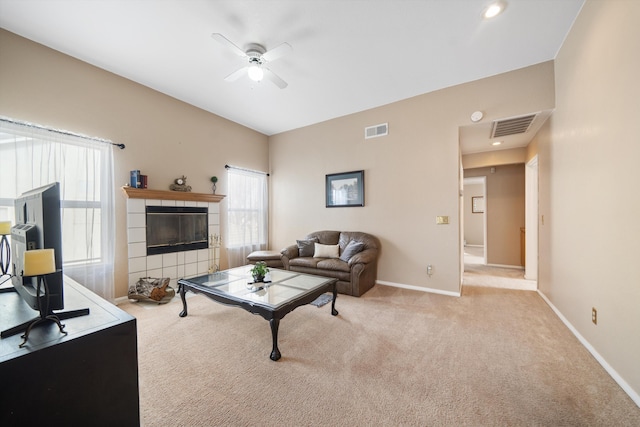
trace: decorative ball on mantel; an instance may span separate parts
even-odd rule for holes
[[[173,184],[170,185],[170,190],[175,191],[190,192],[192,188],[186,184],[186,179],[187,179],[184,175],[180,177],[175,179]]]
[[[210,179],[212,183],[213,194],[217,193],[216,192],[216,184],[218,180],[217,176],[212,176]]]

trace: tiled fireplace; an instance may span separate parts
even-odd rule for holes
[[[202,275],[215,270],[219,263],[220,249],[215,247],[215,255],[212,243],[220,236],[219,201],[224,196],[216,196],[153,190],[135,189],[124,187],[123,189],[127,195],[128,282],[129,286],[136,283],[141,277],[150,277],[154,278],[167,277],[171,279],[170,285],[176,290],[178,278]],[[152,255],[147,254],[146,215],[146,206],[190,207],[208,208],[208,223],[209,247],[205,249],[189,250]]]

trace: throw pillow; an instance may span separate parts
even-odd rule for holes
[[[316,237],[311,239],[301,240],[297,240],[297,244],[299,252],[299,257],[310,257],[314,256],[314,243],[318,242],[318,238]]]
[[[364,249],[364,243],[358,242],[352,240],[348,243],[343,252],[340,256],[340,259],[345,262],[348,262],[351,257],[360,252]]]
[[[315,243],[315,251],[313,256],[319,258],[339,258],[339,245],[326,245]]]

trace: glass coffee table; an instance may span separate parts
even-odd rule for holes
[[[335,308],[335,303],[337,296],[336,279],[276,269],[272,268],[264,283],[253,284],[250,270],[252,266],[249,265],[191,278],[178,280],[178,291],[182,299],[183,307],[180,317],[187,317],[187,302],[185,296],[187,291],[202,294],[215,301],[223,304],[241,307],[251,313],[260,315],[270,323],[272,334],[273,345],[270,359],[276,361],[282,357],[277,344],[277,338],[280,319],[297,307],[308,304],[324,293],[331,291],[333,296],[331,307],[331,313],[334,317],[339,313]]]

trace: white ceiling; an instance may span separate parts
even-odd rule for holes
[[[258,131],[270,135],[331,119],[447,87],[554,59],[585,0],[508,0],[505,12],[492,20],[484,20],[481,15],[489,0],[72,0],[0,0],[0,27]],[[280,89],[267,80],[255,84],[245,76],[232,83],[223,81],[224,77],[244,65],[244,61],[210,37],[213,32],[221,33],[242,48],[251,43],[259,43],[270,49],[284,42],[292,46],[293,52],[269,64],[271,70],[289,83],[288,88]]]

